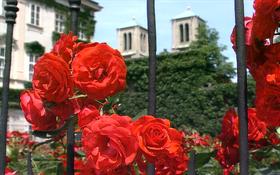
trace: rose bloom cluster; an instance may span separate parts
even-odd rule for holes
[[[86,156],[84,161],[78,163],[76,169],[80,170],[76,174],[88,175],[124,175],[135,174],[134,166],[137,165],[140,173],[144,175],[146,171],[148,163],[154,163],[157,175],[178,175],[182,174],[186,171],[188,158],[184,148],[184,134],[170,126],[170,121],[165,119],[156,118],[152,116],[142,116],[134,122],[129,116],[123,116],[101,112],[102,104],[107,98],[113,96],[126,88],[126,76],[127,72],[124,60],[120,53],[104,43],[86,43],[78,42],[77,37],[70,34],[63,34],[54,46],[51,52],[47,53],[40,57],[34,67],[34,73],[32,83],[32,89],[23,91],[20,97],[20,103],[26,119],[32,126],[32,130],[49,131],[62,128],[68,120],[71,120],[70,116],[76,116],[78,119],[78,125],[82,133],[82,148]]]
[[[244,26],[245,24],[245,33],[246,55],[247,67],[256,82],[256,91],[255,108],[248,109],[248,130],[249,150],[255,150],[268,145],[275,145],[280,143],[280,139],[276,133],[276,128],[280,126],[280,57],[279,53],[280,48],[280,44],[275,42],[274,34],[279,24],[280,18],[280,0],[254,0],[254,6],[255,12],[252,18],[250,17],[245,17]],[[224,169],[224,174],[228,174],[234,169],[234,165],[239,162],[239,144],[238,137],[239,133],[238,124],[238,117],[234,109],[230,109],[224,116],[222,126],[222,132],[218,137],[222,144],[217,145],[217,153],[216,158]],[[236,48],[236,29],[234,28],[231,38],[234,51]]]

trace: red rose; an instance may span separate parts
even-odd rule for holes
[[[262,80],[258,80],[258,81],[262,81],[264,84],[263,87],[267,93],[275,95],[277,94],[280,95],[280,68],[279,64],[280,58],[279,60],[280,53],[279,55],[280,44],[274,44],[276,45],[269,46],[265,51],[264,58],[265,56],[266,61],[262,66],[260,70],[259,70],[262,74],[263,81]]]
[[[195,132],[193,133],[191,133],[187,135],[186,144],[190,149],[194,146],[197,146],[206,147],[210,146],[210,137],[209,135],[201,136],[200,137],[199,133]]]
[[[238,147],[239,129],[239,123],[238,125],[239,119],[234,109],[230,109],[226,114],[223,119],[222,127],[222,131],[220,135],[218,137],[222,142],[223,146],[229,146]],[[257,118],[256,115],[256,110],[253,108],[249,108],[248,111],[248,139],[251,143],[249,144],[255,144],[253,143],[259,141],[263,139],[266,133],[267,128],[265,123]]]
[[[148,161],[152,161],[158,156],[164,154],[168,155],[170,157],[175,156],[179,149],[181,149],[184,136],[182,132],[180,132],[173,128],[170,128],[170,121],[166,119],[155,118],[152,116],[144,116],[136,120],[133,124],[133,134],[137,137],[141,151],[146,155],[148,159],[151,159]]]
[[[278,18],[277,20],[278,14],[278,10],[280,2],[277,0],[255,0],[254,4],[255,12],[253,19],[253,28],[252,30],[254,37],[261,41],[262,41],[268,38],[272,38],[274,34],[275,30],[278,26]]]
[[[156,157],[153,163],[154,163],[155,167],[155,174],[158,175],[181,175],[185,173],[187,169],[188,165],[188,160],[189,160],[184,150],[183,149],[179,149],[175,157],[170,158],[168,155],[163,154]],[[147,165],[150,162],[145,161],[143,156],[140,152],[136,157],[136,161],[139,172],[139,174],[144,175],[146,175]]]
[[[176,157],[175,157],[171,159],[167,156],[158,157],[155,163],[155,165],[156,175],[182,175],[186,172],[188,164],[188,158],[183,150],[179,150],[177,153]]]
[[[265,63],[259,67],[258,72],[261,74],[257,80],[256,78],[256,105],[257,115],[261,120],[265,121],[268,126],[279,126],[280,124],[280,79],[279,52],[278,52],[280,44],[276,44],[274,45],[268,46],[264,52]]]
[[[96,46],[83,49],[77,54],[72,64],[73,70],[73,76],[75,85],[83,92],[87,94],[90,98],[99,100],[104,99],[109,96],[115,95],[116,93],[125,89],[126,85],[126,66],[124,61],[122,57],[118,51],[113,49],[106,44],[96,44]]]
[[[221,147],[219,148],[217,153],[215,159],[219,161],[220,165],[225,169],[232,169],[234,165],[238,163],[239,161],[239,149],[234,147],[228,146],[224,147]]]
[[[278,135],[279,134],[274,133],[271,133],[268,138],[269,140],[272,145],[276,145],[280,144],[280,139]]]
[[[244,19],[245,35],[246,39],[245,37],[245,42],[246,46],[248,46],[252,45],[251,31],[252,29],[252,18],[250,17],[245,17]],[[234,28],[231,35],[231,42],[233,45],[233,49],[236,50],[236,27],[234,27]]]
[[[118,168],[106,173],[102,174],[99,175],[136,175],[135,171],[133,166],[122,166]]]
[[[76,42],[73,48],[73,50],[74,54],[75,54],[86,48],[91,47],[91,48],[99,44],[100,43],[94,42],[96,43],[90,43],[78,42],[77,44]]]
[[[245,34],[246,54],[246,64],[252,76],[256,79],[259,75],[259,65],[263,64],[264,60],[263,53],[265,42],[256,40],[252,34],[253,21],[251,17],[245,17],[244,20]],[[231,35],[231,41],[233,45],[233,49],[236,51],[236,27],[234,27],[234,28]]]
[[[87,106],[81,110],[82,111],[78,113],[78,124],[80,128],[83,128],[92,121],[95,120],[99,119],[100,118],[100,114],[98,109],[93,105],[89,105]]]
[[[70,116],[74,114],[76,114],[80,111],[76,108],[77,103],[75,99],[73,100],[66,100],[61,103],[57,103],[48,108],[48,110],[52,112],[55,116],[58,116],[61,120],[61,122],[63,122],[69,119]]]
[[[256,110],[253,108],[249,108],[248,111],[248,137],[249,141],[259,141],[265,137],[267,129],[265,122],[264,122],[260,120],[256,117]]]
[[[88,164],[84,164],[79,171],[80,172],[75,172],[75,175],[136,175],[135,171],[133,166],[122,166],[116,169],[106,172],[99,172],[93,169],[89,168],[90,167],[86,165]]]
[[[16,175],[17,173],[18,172],[14,171],[10,168],[5,168],[5,175]]]
[[[98,121],[93,121],[87,125],[83,130],[82,135],[82,143],[86,154],[87,164],[89,167],[94,169],[99,172],[109,172],[119,167],[128,165],[133,162],[137,152],[138,148],[137,142],[135,136],[132,135],[131,130],[131,118],[124,116],[113,115],[111,116],[102,116]]]
[[[67,34],[61,34],[61,36],[59,40],[55,43],[51,52],[52,53],[64,59],[66,63],[70,64],[72,62],[73,54],[73,50],[75,43],[78,38],[77,36],[73,36],[73,33],[70,32],[67,36]]]
[[[71,78],[70,71],[66,62],[59,57],[48,53],[49,54],[44,54],[35,65],[34,68],[34,74],[32,84],[33,84],[33,88],[35,91],[41,98],[50,102],[57,102],[57,103],[61,102],[65,100],[72,95],[73,84]]]
[[[32,91],[23,91],[20,96],[20,104],[25,117],[27,121],[31,124],[32,124],[32,129],[35,130],[51,130],[56,128],[56,117],[51,113],[46,111],[46,110],[43,105],[43,103],[39,97]]]
[[[222,141],[223,145],[230,145],[237,144],[238,142],[238,136],[239,132],[238,125],[238,117],[234,109],[229,109],[226,113],[224,117],[223,116],[222,127],[221,134],[217,137]]]

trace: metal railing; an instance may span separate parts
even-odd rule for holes
[[[149,72],[148,77],[149,75],[148,94],[148,114],[151,115],[156,116],[156,28],[155,9],[155,1],[153,0],[147,0],[147,13],[148,31],[148,35],[149,55]],[[149,163],[147,167],[147,175],[151,175],[155,174],[155,169],[154,165]]]
[[[12,52],[13,32],[14,26],[16,19],[16,14],[19,9],[17,7],[17,0],[8,0],[6,1],[6,5],[4,8],[6,12],[5,14],[7,26],[6,41],[5,64],[4,68],[3,81],[2,104],[1,108],[0,129],[0,171],[1,175],[5,175],[6,159],[6,136],[7,132],[8,110],[8,102],[9,92],[10,76],[11,64]]]
[[[239,135],[240,167],[240,174],[242,175],[246,175],[250,172],[248,172],[249,161],[248,140],[248,127],[247,104],[247,83],[246,60],[246,53],[245,40],[244,17],[244,4],[243,0],[235,0],[235,18],[237,37],[236,36],[237,49],[236,53],[237,57],[237,65],[238,95],[238,105],[239,127]]]
[[[237,59],[238,81],[238,92],[239,96],[238,101],[238,113],[240,117],[240,167],[241,175],[248,175],[248,154],[247,121],[247,103],[246,70],[244,30],[244,5],[243,0],[235,0],[235,11],[237,30]],[[8,107],[8,102],[9,90],[12,50],[13,29],[16,18],[16,14],[18,10],[17,5],[17,0],[8,0],[5,7],[6,13],[7,32],[6,39],[5,68],[4,70],[3,87],[0,126],[0,174],[5,175],[6,159],[6,137],[7,129]],[[149,49],[149,77],[148,108],[148,114],[156,116],[156,89],[155,91],[156,83],[156,29],[155,6],[155,0],[147,0],[147,15],[148,27]],[[67,175],[74,175],[74,145],[75,139],[73,122],[67,130]],[[71,14],[71,30],[74,34],[78,34],[78,15],[80,10],[81,0],[68,0]],[[195,175],[195,165],[194,154],[189,164],[189,170],[188,174]],[[155,166],[149,163],[147,170],[147,175],[155,175]],[[27,161],[28,167],[28,174],[32,175],[31,154],[30,154]]]

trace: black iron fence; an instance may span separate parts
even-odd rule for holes
[[[12,48],[13,32],[14,26],[16,19],[16,14],[19,9],[17,7],[17,0],[7,0],[6,6],[4,8],[6,12],[5,16],[6,18],[7,27],[6,42],[5,63],[4,71],[3,76],[3,82],[2,103],[1,111],[0,126],[0,171],[1,175],[4,175],[5,171],[6,163],[6,138],[7,130],[8,108],[8,102],[9,90],[10,76],[12,52]]]
[[[237,30],[237,60],[238,82],[238,92],[239,96],[238,101],[238,112],[240,119],[240,138],[240,175],[248,175],[248,156],[247,117],[247,103],[246,70],[244,30],[244,4],[243,0],[235,0],[235,11]],[[7,29],[6,40],[5,67],[4,71],[3,84],[2,100],[0,124],[0,174],[5,175],[6,159],[6,137],[7,129],[8,107],[8,102],[9,90],[12,50],[12,46],[13,30],[16,19],[16,14],[19,9],[17,7],[17,0],[6,0],[6,5],[5,5]],[[156,29],[155,6],[155,0],[147,0],[147,12],[149,47],[149,73],[148,114],[156,116],[156,93],[155,89],[156,71]],[[67,175],[74,175],[74,143],[75,139],[73,122],[67,130]],[[78,34],[78,15],[80,10],[81,0],[68,0],[71,14],[71,30],[74,34]],[[189,170],[188,174],[195,175],[195,163],[194,156],[192,156],[191,161],[189,161]],[[27,157],[28,174],[32,175],[31,154]],[[147,175],[155,175],[155,170],[154,165],[148,164]]]

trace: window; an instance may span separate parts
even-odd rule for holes
[[[132,48],[132,36],[131,32],[129,32],[128,37],[128,44],[129,48],[127,49],[131,50]]]
[[[190,41],[189,40],[189,24],[184,24],[186,25],[180,24],[179,27],[180,37],[180,41],[181,43],[186,42]]]
[[[184,42],[184,35],[183,26],[184,25],[180,24],[180,42]]]
[[[30,20],[31,24],[38,26],[39,26],[40,16],[40,7],[38,5],[32,4],[31,5],[31,22]]]
[[[5,62],[5,48],[4,47],[0,47],[0,77],[3,77],[4,66]]]
[[[58,13],[56,13],[55,16],[55,31],[59,33],[65,32],[64,31],[65,26],[64,22],[65,20],[63,15]]]
[[[87,40],[86,33],[85,35],[86,27],[86,26],[84,22],[80,22],[78,36],[80,40]]]
[[[128,50],[127,47],[127,35],[128,34],[124,33],[124,51]]]
[[[144,33],[143,38],[143,52],[146,52],[146,42],[147,44],[146,39],[146,35]]]
[[[124,33],[124,51],[127,51],[132,49],[132,33],[130,32],[128,33]]]
[[[34,69],[34,66],[37,61],[39,57],[38,56],[33,54],[29,54],[29,80],[32,81]]]
[[[187,24],[185,24],[185,41],[188,42],[189,40],[189,25]]]
[[[146,39],[146,35],[142,33],[140,35],[140,50],[143,52],[147,51],[145,49]]]

